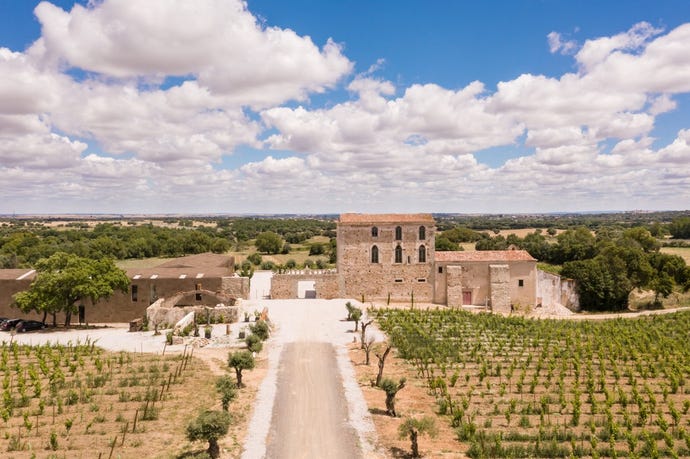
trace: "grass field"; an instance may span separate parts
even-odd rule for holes
[[[471,457],[689,457],[690,447],[690,344],[686,338],[690,322],[690,311],[686,312],[626,320],[578,321],[533,320],[448,310],[424,311],[382,309],[375,312],[379,322],[408,364],[407,376],[411,386],[423,384],[432,398],[438,422],[457,439],[457,450],[464,450]]]

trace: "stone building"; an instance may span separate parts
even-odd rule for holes
[[[341,214],[337,226],[337,271],[326,276],[307,271],[274,276],[271,298],[294,298],[300,282],[311,282],[314,287],[313,298],[334,298],[338,297],[399,302],[422,302],[458,306],[483,306],[495,311],[508,312],[515,308],[534,307],[537,303],[537,277],[536,260],[523,250],[463,252],[435,252],[435,222],[431,214]]]
[[[93,323],[110,322],[126,322],[145,315],[147,307],[161,298],[176,297],[181,306],[215,306],[219,295],[225,298],[247,298],[249,290],[249,279],[237,276],[234,272],[234,258],[226,255],[207,253],[172,259],[151,268],[135,268],[125,270],[132,283],[127,292],[115,292],[111,297],[92,304],[88,298],[76,305],[78,313],[73,315],[73,321]],[[14,270],[0,270],[0,317],[21,317],[41,320],[42,314],[21,314],[17,309],[12,307],[13,294],[28,289],[36,274],[33,269]],[[58,321],[63,320],[63,314],[58,314]]]

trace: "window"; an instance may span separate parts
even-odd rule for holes
[[[403,255],[403,251],[400,245],[398,245],[395,249],[395,263],[402,263]]]
[[[394,282],[397,283],[402,283],[403,281],[403,279],[395,279]]]
[[[426,250],[424,245],[421,245],[418,250],[418,262],[421,263],[425,263],[426,261]]]
[[[425,232],[425,228],[424,226],[420,226],[419,229],[419,240],[424,240],[426,239]]]
[[[138,300],[138,286],[136,285],[132,285],[131,288],[131,301],[133,302],[137,302]]]
[[[417,282],[422,283],[426,283],[426,278],[419,278],[418,277]]]
[[[395,240],[402,240],[402,228],[399,226],[398,225],[395,229]]]
[[[438,273],[443,273],[443,268],[444,267],[440,266],[438,268]]]
[[[523,279],[519,279],[518,281],[518,285],[519,287],[523,287],[524,285],[524,281]]]
[[[371,232],[371,236],[374,237],[378,237],[378,228],[376,227],[372,227]]]
[[[377,246],[374,245],[371,250],[371,263],[379,263],[379,252]]]
[[[195,295],[196,301],[201,301],[202,299],[202,294],[200,293],[196,293]]]

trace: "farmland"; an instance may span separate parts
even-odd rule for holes
[[[127,457],[170,457],[170,452],[188,447],[184,439],[184,427],[203,405],[209,409],[216,401],[213,379],[206,364],[189,355],[160,356],[162,355],[108,352],[88,342],[64,345],[27,346],[3,342],[0,346],[0,367],[3,378],[3,397],[0,407],[2,434],[0,438],[0,450],[6,458],[51,457]]]
[[[469,313],[455,310],[428,310],[379,309],[372,312],[402,358],[408,362],[408,376],[424,384],[435,400],[439,421],[455,429],[456,437],[470,457],[679,457],[690,455],[690,403],[688,379],[690,372],[690,345],[687,340],[690,312],[623,320],[581,321],[532,320],[523,318]]]

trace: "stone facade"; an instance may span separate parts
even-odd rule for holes
[[[272,275],[270,297],[274,299],[306,298],[304,294],[300,295],[300,282],[313,282],[315,298],[322,299],[332,299],[340,297],[339,292],[339,287],[338,276],[336,272],[331,270],[304,270]]]
[[[180,292],[201,291],[225,295],[235,298],[247,298],[249,290],[249,279],[237,276],[234,272],[234,257],[209,253],[171,259],[153,268],[127,269],[127,275],[132,280],[127,292],[116,292],[110,297],[94,304],[87,298],[75,305],[78,311],[81,305],[83,321],[87,323],[101,323],[126,322],[145,316],[147,307],[161,298],[176,297]],[[42,320],[42,314],[21,314],[17,309],[12,307],[13,295],[28,288],[36,275],[33,270],[0,270],[0,317],[18,317]],[[202,293],[200,301],[188,305],[212,305],[203,299],[209,296]],[[78,322],[80,314],[76,312],[73,316],[73,322]],[[64,322],[64,314],[58,314],[58,322]]]
[[[410,301],[413,295],[416,302],[430,302],[452,306],[483,306],[499,312],[509,312],[514,308],[536,306],[536,260],[523,250],[464,252],[435,252],[435,222],[431,214],[385,214],[381,215],[345,214],[339,218],[337,233],[338,261],[338,278],[341,296],[350,298],[380,300],[389,298],[393,301],[404,302]]]
[[[362,299],[386,299],[390,296],[391,301],[410,301],[413,294],[416,301],[431,302],[433,295],[433,272],[435,237],[435,222],[430,214],[388,214],[378,215],[342,214],[337,225],[337,268],[340,279],[341,296]]]

